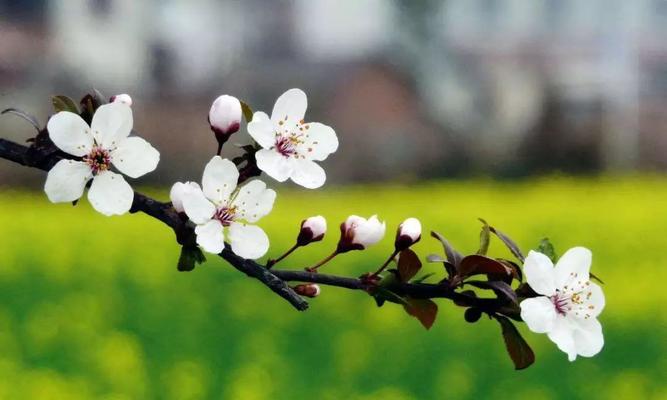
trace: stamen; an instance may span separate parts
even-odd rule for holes
[[[222,207],[215,212],[214,218],[221,222],[224,227],[228,226],[234,221],[236,213],[236,208],[234,207],[228,208],[230,207]]]
[[[89,165],[93,173],[96,174],[102,171],[106,171],[108,169],[111,162],[111,157],[108,151],[100,147],[95,146],[88,155],[84,156],[83,159],[84,162]]]

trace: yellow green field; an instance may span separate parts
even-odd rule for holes
[[[270,255],[276,256],[294,241],[301,218],[322,213],[331,224],[328,238],[290,257],[281,267],[302,268],[330,251],[337,239],[337,224],[349,214],[380,214],[391,233],[405,216],[421,218],[425,228],[439,231],[462,251],[476,250],[480,216],[513,237],[526,252],[547,235],[561,252],[575,244],[591,248],[594,254],[593,271],[604,280],[607,306],[601,316],[607,344],[599,356],[572,363],[545,337],[520,328],[538,356],[534,367],[516,372],[505,352],[497,323],[484,319],[473,325],[464,322],[461,309],[441,300],[438,320],[428,332],[393,303],[379,309],[368,295],[325,287],[321,296],[311,301],[311,310],[301,314],[258,283],[238,273],[215,256],[191,273],[176,272],[178,250],[170,230],[144,214],[107,218],[95,213],[84,199],[78,207],[50,204],[42,193],[15,192],[3,187],[0,195],[0,399],[342,399],[442,399],[446,398],[589,399],[667,399],[667,311],[667,234],[667,178],[656,176],[632,176],[616,178],[546,178],[516,183],[499,183],[485,180],[435,182],[411,186],[371,186],[329,187],[316,192],[279,189],[275,211],[260,223],[273,239]],[[344,254],[322,271],[354,275],[374,269],[393,247],[389,238],[367,251]],[[421,256],[441,251],[438,243],[426,236],[415,248]],[[492,242],[491,254],[507,255],[500,242]],[[426,265],[425,270],[442,274],[440,265]],[[164,192],[154,191],[155,196],[166,199]]]

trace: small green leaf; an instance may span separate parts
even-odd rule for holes
[[[548,238],[542,238],[538,246],[537,251],[545,255],[555,264],[557,261],[558,257],[555,251],[555,249],[553,245]]]
[[[506,348],[517,370],[523,369],[533,364],[535,360],[535,356],[532,350],[528,344],[523,338],[514,325],[508,318],[496,314],[495,318],[500,323],[503,337],[505,342]]]
[[[425,329],[429,330],[432,326],[437,316],[438,308],[436,303],[429,299],[421,299],[407,298],[407,304],[404,304],[405,311],[410,315],[418,319]]]
[[[52,103],[56,112],[65,111],[74,113],[79,114],[79,110],[75,102],[70,98],[66,96],[62,95],[52,96]]]
[[[246,123],[248,123],[252,120],[253,116],[253,111],[251,107],[245,102],[244,101],[240,101],[243,114],[244,117],[246,121]]]
[[[479,219],[483,224],[482,229],[480,233],[480,246],[477,254],[482,255],[486,255],[488,252],[490,241],[490,228],[487,222],[481,218]]]
[[[400,252],[398,262],[398,271],[401,282],[407,282],[414,277],[421,268],[422,264],[415,252],[410,249],[407,249]]]

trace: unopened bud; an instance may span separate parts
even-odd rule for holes
[[[408,218],[400,224],[397,230],[396,236],[395,245],[396,250],[401,251],[406,249],[418,242],[421,238],[421,232],[422,228],[419,220],[415,218]]]
[[[226,142],[230,135],[231,135],[239,130],[242,117],[242,109],[240,101],[235,97],[227,95],[221,95],[213,103],[210,109],[208,118],[210,126],[214,133],[219,144]]]
[[[341,235],[337,249],[338,254],[353,250],[362,250],[378,242],[384,237],[386,226],[384,222],[380,222],[375,214],[368,219],[351,214],[341,226]]]
[[[300,295],[313,298],[319,296],[321,291],[320,286],[316,284],[300,284],[293,287],[293,288],[296,293]]]
[[[195,182],[186,182],[184,183],[180,182],[176,182],[172,187],[170,191],[170,199],[175,210],[180,213],[184,212],[183,203],[183,196],[190,191],[196,189],[200,189],[200,186]]]
[[[125,104],[129,106],[132,106],[132,98],[127,94],[119,94],[111,97],[110,100],[111,103],[119,102]]]
[[[465,320],[470,323],[474,323],[478,321],[481,317],[482,313],[481,309],[474,307],[472,307],[465,310],[464,316]]]
[[[319,216],[319,215],[308,218],[302,222],[301,227],[299,234],[297,238],[297,242],[299,246],[304,246],[313,242],[321,241],[323,238],[327,230],[327,225],[326,220],[323,216]]]

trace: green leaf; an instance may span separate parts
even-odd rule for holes
[[[71,112],[79,114],[79,109],[75,102],[70,98],[66,96],[62,95],[52,96],[52,103],[54,108],[56,112],[65,111]]]
[[[503,337],[505,342],[506,348],[517,370],[523,369],[533,364],[535,360],[535,356],[532,350],[528,344],[523,338],[514,325],[508,318],[496,314],[495,318],[500,323]]]
[[[557,262],[558,258],[553,245],[548,238],[542,238],[538,246],[537,251],[547,256],[554,264]]]
[[[487,222],[481,218],[479,219],[483,224],[482,229],[480,233],[480,246],[477,254],[486,255],[488,252],[490,241],[490,228]]]
[[[425,329],[429,330],[432,326],[437,316],[438,308],[437,304],[433,301],[429,299],[421,299],[407,298],[407,304],[404,304],[405,311],[410,315],[418,319]]]
[[[524,262],[525,258],[517,244],[508,236],[493,227],[490,227],[491,232],[495,234],[506,246],[514,256],[522,262]]]
[[[240,101],[243,114],[244,117],[246,121],[246,123],[248,123],[252,120],[253,116],[253,111],[251,107],[245,102],[244,101]]]
[[[415,252],[410,249],[407,249],[400,252],[398,262],[398,267],[399,279],[403,282],[407,282],[414,277],[421,268],[422,264]]]
[[[40,130],[39,123],[36,117],[33,116],[21,110],[14,108],[8,108],[1,111],[0,114],[12,114],[17,116],[25,120],[31,124],[39,133]]]

